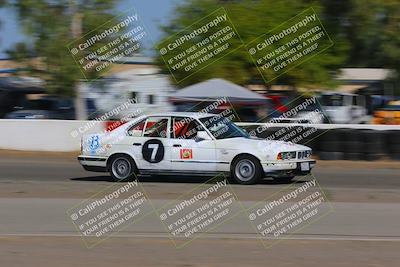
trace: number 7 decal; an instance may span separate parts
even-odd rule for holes
[[[150,159],[152,162],[155,161],[156,156],[159,146],[159,144],[149,144],[148,146],[151,150],[152,148],[152,151]]]
[[[150,139],[143,144],[142,151],[143,159],[151,163],[157,163],[162,161],[164,157],[164,153],[165,153],[163,144],[160,140],[156,139]]]

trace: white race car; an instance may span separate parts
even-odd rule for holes
[[[290,181],[295,175],[307,175],[315,165],[315,160],[311,159],[311,149],[305,146],[281,141],[269,141],[252,137],[244,130],[222,116],[213,114],[197,113],[177,113],[147,115],[128,122],[108,133],[87,135],[83,136],[81,144],[82,152],[78,159],[85,170],[92,171],[109,172],[115,181],[131,180],[136,174],[166,175],[199,175],[204,176],[215,175],[222,172],[227,174],[235,181],[241,184],[253,184],[263,177],[272,177],[279,180]]]

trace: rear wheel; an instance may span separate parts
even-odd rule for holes
[[[118,155],[111,158],[109,169],[112,177],[115,182],[129,181],[133,180],[134,177],[137,172],[136,170],[136,166],[134,162],[130,157],[123,155]]]
[[[254,184],[261,178],[262,174],[262,170],[261,166],[259,162],[255,157],[248,155],[243,155],[234,160],[234,161],[231,167],[231,176],[234,180],[235,182],[248,185],[249,184]]]

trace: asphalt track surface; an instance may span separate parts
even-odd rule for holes
[[[101,173],[93,173],[84,171],[76,160],[72,159],[32,158],[19,158],[0,156],[0,181],[29,181],[44,182],[67,181],[91,181],[95,182],[104,181],[110,181],[109,175]],[[376,163],[361,162],[352,166],[352,163],[338,161],[327,164],[319,165],[313,170],[313,174],[318,180],[321,186],[325,188],[360,188],[383,189],[400,189],[400,162],[390,164],[388,168],[382,167]],[[180,183],[200,183],[208,180],[210,177],[170,177],[161,176],[157,177],[142,177],[141,182]],[[267,180],[263,180],[258,186],[265,184],[272,184]]]
[[[282,235],[279,242],[268,248],[263,246],[259,236],[250,225],[247,213],[241,213],[233,219],[217,228],[209,231],[182,248],[177,249],[170,235],[161,224],[157,213],[152,213],[92,248],[87,248],[66,213],[68,209],[113,184],[107,175],[85,172],[75,160],[62,158],[18,157],[0,156],[0,266],[74,266],[84,264],[88,266],[400,266],[400,256],[398,252],[400,247],[400,169],[396,163],[389,164],[334,162],[318,164],[313,174],[330,201],[330,212],[318,220],[291,235]],[[160,177],[138,177],[141,183],[148,193],[152,204],[143,208],[149,210],[159,207],[207,181],[208,177]],[[245,207],[251,206],[290,184],[278,184],[268,179],[256,185],[249,186],[233,185],[235,191]],[[293,186],[298,187],[304,184],[306,180],[296,179]],[[176,242],[184,242],[186,238],[181,238]]]

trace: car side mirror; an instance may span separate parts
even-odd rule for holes
[[[198,131],[196,136],[196,140],[198,141],[207,140],[211,140],[211,138],[206,131]]]

